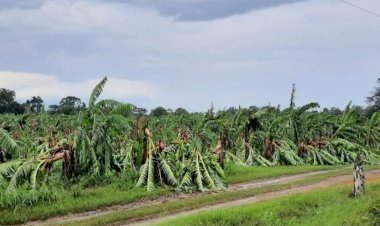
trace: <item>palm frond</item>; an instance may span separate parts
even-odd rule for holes
[[[136,187],[140,187],[144,185],[144,183],[145,185],[148,177],[148,170],[149,164],[147,161],[145,164],[141,166],[140,171],[140,175],[138,181],[136,185]]]
[[[178,182],[170,166],[163,157],[162,159],[161,157],[160,165],[163,172],[166,178],[171,185],[176,186],[178,185]]]
[[[202,172],[201,172],[199,156],[197,152],[198,151],[194,151],[196,152],[195,154],[196,158],[195,163],[195,171],[196,179],[195,181],[199,190],[202,191],[204,190],[202,179]]]
[[[89,105],[87,106],[91,107],[94,106],[97,99],[100,95],[103,90],[104,87],[108,79],[106,78],[108,77],[104,77],[94,88],[90,96],[89,101]]]
[[[129,104],[120,104],[116,106],[108,113],[111,115],[127,115],[131,114],[133,109],[131,105]]]
[[[216,189],[216,186],[213,179],[210,174],[202,157],[200,153],[198,152],[199,157],[203,170],[203,177],[205,181],[208,188],[211,189]]]
[[[16,142],[12,139],[8,133],[8,132],[1,128],[0,129],[0,151],[4,151],[9,154],[14,155],[18,148],[19,148]]]
[[[35,169],[36,163],[36,162],[32,160],[30,161],[26,161],[24,162],[20,165],[12,176],[12,179],[11,179],[9,184],[7,190],[12,190],[16,189],[19,184],[23,178],[25,180],[29,178],[30,173]]]

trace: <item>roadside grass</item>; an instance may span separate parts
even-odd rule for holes
[[[375,163],[380,164],[380,153],[377,153],[377,155],[374,159],[374,161]]]
[[[265,167],[243,166],[227,166],[226,171],[226,178],[227,184],[231,184],[242,183],[249,181],[265,179],[283,176],[287,175],[287,176],[317,171],[322,171],[329,170],[338,169],[346,167],[353,167],[353,164],[346,164],[344,165],[337,165],[333,166],[329,165],[318,165],[314,166],[310,165],[292,166],[287,166]],[[380,154],[372,160],[375,165],[367,165],[365,169],[376,169],[380,163]]]
[[[78,194],[74,194],[68,191],[61,191],[64,193],[59,195],[60,198],[56,201],[50,204],[44,203],[37,204],[36,206],[25,208],[10,209],[0,210],[0,225],[9,224],[21,224],[33,220],[41,220],[56,216],[63,215],[70,213],[76,213],[88,211],[107,206],[121,204],[125,204],[144,199],[155,199],[172,194],[172,192],[168,189],[158,189],[152,192],[148,192],[143,189],[122,190],[114,185],[106,186],[83,190]]]
[[[184,199],[185,200],[170,200],[166,202],[139,207],[134,209],[124,210],[100,216],[93,217],[85,220],[75,221],[59,224],[53,224],[56,225],[66,225],[66,224],[83,226],[92,225],[107,225],[146,219],[147,218],[190,210],[197,208],[203,207],[208,205],[221,203],[235,200],[254,196],[265,193],[277,191],[299,186],[311,184],[319,182],[331,177],[350,174],[353,171],[350,169],[344,169],[317,175],[309,176],[303,179],[297,180],[283,184],[270,185],[258,188],[235,191],[228,191],[217,193],[205,194]],[[367,166],[365,170],[379,169],[379,166]]]
[[[12,209],[6,209],[0,210],[0,224],[18,224],[33,220],[41,220],[70,213],[79,213],[98,209],[103,207],[121,204],[126,204],[146,199],[153,200],[163,196],[169,196],[175,193],[167,189],[159,189],[152,192],[148,192],[142,189],[123,190],[116,185],[111,185],[82,190],[77,194],[67,191],[61,191],[64,193],[59,195],[60,198],[56,201],[51,203],[42,203],[32,207]],[[322,166],[301,166],[297,167],[238,167],[228,171],[227,180],[230,184],[250,181],[287,175],[338,168],[340,167]],[[208,195],[202,195],[198,198],[204,201],[197,200],[194,202],[201,206],[213,203],[218,203],[212,199],[220,199],[219,202],[227,201],[250,196],[257,193],[244,192],[239,195],[235,194],[228,199],[222,197],[231,195],[228,191],[223,193],[215,193],[210,196],[211,201],[204,197]],[[327,172],[322,175],[316,175],[304,179],[310,183],[327,177],[349,173],[350,170]],[[375,164],[370,166],[366,166],[366,170],[375,169],[380,167]],[[190,208],[195,208],[199,205],[193,204]],[[127,217],[127,219],[133,219],[133,213],[131,213],[131,217]],[[280,186],[279,189],[283,189],[286,187]],[[298,184],[295,180],[292,184]],[[216,198],[212,195],[218,195]],[[239,179],[231,179],[237,177]],[[240,177],[238,175],[245,175]]]
[[[317,226],[322,225],[380,225],[380,197],[379,193],[380,187],[380,177],[375,181],[369,182],[365,193],[362,197],[356,198],[351,197],[352,187],[347,185],[343,188],[332,188],[322,190],[299,194],[268,201],[231,208],[225,208],[192,215],[161,223],[158,225],[179,225],[184,226],[189,225],[206,225],[210,226],[215,225],[280,225],[313,225]]]
[[[66,190],[61,190],[56,201],[49,203],[40,203],[34,206],[28,207],[22,207],[14,209],[0,209],[0,225],[5,224],[11,224],[24,223],[33,220],[41,220],[70,213],[79,213],[98,209],[103,207],[121,204],[126,204],[146,199],[152,200],[164,196],[174,195],[175,192],[165,189],[159,189],[152,192],[148,192],[142,189],[126,189],[115,184],[100,186],[88,189],[84,189],[74,193]],[[226,174],[226,179],[228,184],[233,184],[288,175],[293,175],[303,173],[340,168],[345,166],[300,166],[296,167],[235,167],[227,169]]]
[[[330,165],[320,166],[321,165],[315,166],[305,165],[303,166],[287,166],[265,167],[258,167],[236,166],[228,166],[226,170],[227,179],[227,184],[232,184],[241,183],[249,181],[264,179],[288,175],[292,175],[311,172],[316,171],[320,171],[336,169],[340,168],[351,165],[346,165],[328,166]]]

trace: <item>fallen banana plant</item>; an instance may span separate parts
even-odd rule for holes
[[[155,189],[157,182],[160,186],[164,186],[166,184],[176,187],[178,185],[178,181],[173,172],[171,166],[167,163],[162,152],[161,154],[155,146],[150,136],[150,133],[148,129],[145,129],[145,133],[147,144],[147,159],[140,169],[140,175],[136,187],[141,187],[146,185],[147,191],[151,191]]]
[[[300,165],[304,164],[303,159],[297,155],[295,146],[291,141],[287,140],[277,140],[273,142],[272,143],[273,147],[272,164],[275,165],[294,165],[292,166]]]

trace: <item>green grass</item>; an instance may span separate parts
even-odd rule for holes
[[[126,204],[141,200],[148,199],[153,200],[159,197],[172,195],[175,193],[167,189],[159,189],[152,192],[147,192],[142,189],[132,189],[134,190],[122,189],[115,185],[108,185],[89,189],[81,190],[79,196],[74,197],[72,193],[68,191],[62,191],[63,193],[59,195],[58,201],[51,203],[42,203],[32,207],[0,210],[0,225],[5,224],[9,224],[24,223],[31,220],[41,220],[70,213],[79,213],[94,210],[103,207],[121,204]],[[227,177],[230,184],[257,180],[261,179],[314,171],[337,168],[338,167],[320,166],[300,166],[298,167],[241,167],[229,169]],[[244,191],[216,193],[191,198],[185,206],[169,203],[166,209],[159,206],[151,206],[151,214],[163,214],[176,209],[182,210],[207,205],[213,203],[222,202],[250,196],[260,193],[260,189]],[[338,170],[340,171],[327,172],[322,175],[316,175],[312,177],[305,178],[306,183],[311,183],[325,178],[331,176],[350,173],[350,170]],[[136,218],[141,216],[139,210],[137,209],[121,217],[123,221]],[[276,187],[271,187],[271,189],[285,189],[284,185]],[[380,166],[367,166],[366,170],[377,168]],[[263,189],[261,192],[270,191]],[[295,181],[293,185],[300,183]],[[119,219],[116,215],[115,219]],[[114,222],[114,220],[109,221]]]
[[[366,192],[364,196],[357,198],[349,197],[353,188],[338,188],[309,193],[299,194],[264,202],[231,208],[225,208],[192,215],[161,223],[158,225],[179,225],[183,226],[190,225],[254,225],[350,225],[380,225],[380,181],[367,187]]]
[[[141,189],[135,189],[131,190],[118,188],[116,185],[109,185],[89,189],[81,190],[79,197],[74,197],[72,193],[68,191],[61,191],[58,201],[50,203],[41,203],[31,207],[23,207],[15,209],[16,210],[10,209],[0,210],[0,224],[8,224],[23,223],[32,220],[41,220],[56,216],[63,215],[70,213],[77,213],[94,210],[98,208],[120,204],[125,204],[144,199],[154,199],[164,195],[173,195],[173,193],[167,189],[160,189],[153,192],[147,192]],[[292,175],[300,173],[338,168],[343,166],[301,166],[297,167],[239,167],[229,168],[226,173],[226,177],[229,184],[238,183],[286,175]]]
[[[239,199],[253,196],[264,193],[282,190],[293,187],[303,185],[310,184],[325,180],[327,178],[340,175],[346,175],[351,173],[351,169],[343,169],[337,171],[329,172],[319,175],[315,175],[311,176],[284,184],[276,185],[271,185],[259,188],[236,191],[228,191],[219,193],[207,194],[193,197],[182,200],[171,200],[163,203],[151,205],[130,210],[121,210],[121,211],[76,222],[68,222],[72,225],[78,225],[82,226],[93,225],[106,225],[134,220],[140,220],[150,216],[150,217],[184,211],[202,207],[207,205],[221,203]],[[365,170],[378,169],[380,166],[367,166]]]
[[[50,204],[46,203],[42,203],[32,207],[25,208],[0,210],[0,225],[7,224],[20,224],[32,220],[40,220],[55,216],[88,211],[107,206],[119,204],[125,204],[144,199],[155,199],[161,196],[171,195],[173,193],[166,189],[158,189],[153,192],[148,192],[142,189],[122,190],[117,186],[112,185],[82,190],[79,195],[77,193],[75,196],[71,193],[67,191],[63,191],[63,194],[59,195],[60,199],[57,201]]]
[[[315,166],[305,165],[303,166],[288,166],[266,167],[241,167],[231,166],[226,169],[227,178],[226,179],[228,184],[233,184],[256,180],[265,179],[273,177],[277,177],[287,175],[292,175],[316,171],[328,170],[340,168],[345,167],[341,165],[337,166]]]

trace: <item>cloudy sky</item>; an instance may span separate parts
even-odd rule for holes
[[[86,101],[93,86],[105,75],[110,76],[103,98],[112,98],[150,109],[158,105],[174,109],[180,106],[193,111],[206,111],[212,100],[216,108],[273,104],[288,105],[292,82],[297,84],[297,105],[317,100],[322,107],[345,106],[351,99],[354,104],[365,105],[365,98],[376,84],[376,80],[380,77],[380,18],[336,0],[125,0],[19,0],[0,0],[0,86],[16,90],[18,100],[22,101],[39,94],[47,104],[57,103],[63,96],[74,95]],[[346,0],[375,13],[380,14],[380,0]]]

